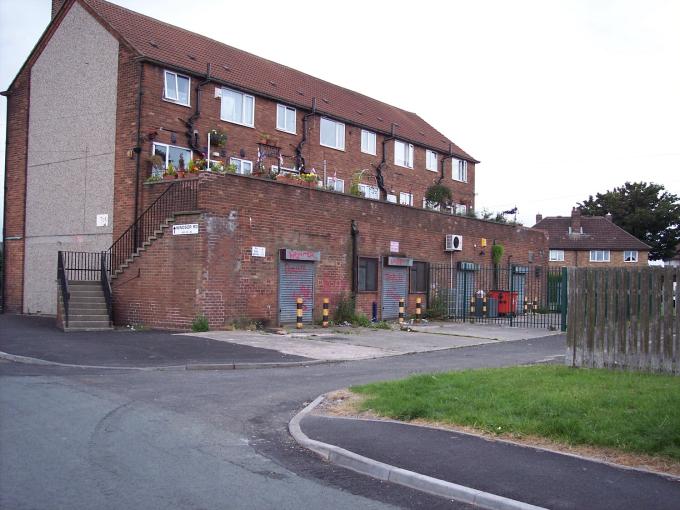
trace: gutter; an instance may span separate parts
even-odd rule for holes
[[[141,145],[141,118],[142,108],[143,86],[143,77],[144,63],[140,61],[137,107],[137,124],[136,145],[133,150],[136,155],[135,184],[135,192],[134,209],[133,224],[135,224],[139,214],[139,185],[140,179],[141,157],[142,148]],[[135,226],[135,247],[139,246],[138,228]]]
[[[200,108],[201,92],[201,88],[214,80],[211,77],[211,64],[208,62],[205,78],[206,79],[196,85],[196,108],[194,113],[185,123],[187,130],[186,134],[189,142],[189,146],[200,153],[198,132],[194,127],[196,120],[201,116]]]

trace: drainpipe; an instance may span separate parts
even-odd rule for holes
[[[382,158],[380,163],[376,168],[376,182],[381,192],[381,196],[384,196],[386,200],[387,192],[384,185],[384,179],[382,171],[386,163],[386,144],[391,141],[396,139],[395,132],[396,125],[393,122],[391,125],[391,133],[390,137],[384,138],[382,142]]]
[[[358,289],[358,244],[359,230],[357,224],[355,220],[351,220],[352,253],[352,271],[351,292],[352,302],[355,303]]]
[[[302,138],[296,147],[295,151],[296,153],[296,165],[300,173],[303,173],[305,169],[305,162],[304,158],[302,154],[302,149],[307,140],[307,131],[308,119],[316,115],[316,97],[312,97],[312,108],[311,112],[303,116],[303,129]],[[326,185],[325,178],[324,176],[324,185]]]
[[[445,161],[454,157],[454,155],[452,152],[452,145],[450,142],[449,147],[449,154],[445,156],[442,157],[441,162],[441,173],[436,183],[437,184],[441,184],[445,177]]]
[[[137,124],[136,145],[133,151],[136,155],[135,170],[135,187],[134,210],[133,223],[135,227],[134,237],[135,241],[135,247],[139,247],[139,240],[138,229],[136,221],[139,215],[139,187],[140,179],[141,157],[142,148],[141,145],[142,141],[141,132],[141,120],[143,89],[143,78],[144,62],[140,61],[137,106]]]
[[[211,64],[208,62],[207,67],[206,76],[205,80],[196,85],[196,108],[194,113],[185,123],[187,127],[187,130],[186,134],[188,139],[189,145],[193,150],[200,151],[198,132],[194,127],[196,120],[201,116],[200,108],[201,92],[201,88],[212,81],[211,74]]]

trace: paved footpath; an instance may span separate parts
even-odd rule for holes
[[[301,429],[311,439],[334,445],[371,459],[417,473],[536,506],[554,509],[677,510],[680,506],[680,480],[644,472],[617,467],[576,457],[455,432],[392,422],[333,417],[310,414],[302,418]]]

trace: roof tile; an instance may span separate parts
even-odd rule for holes
[[[583,234],[569,234],[569,228],[571,224],[571,217],[545,217],[531,228],[547,231],[549,237],[548,242],[550,249],[586,250],[597,249],[622,250],[650,250],[649,246],[602,216],[581,216],[580,218]]]

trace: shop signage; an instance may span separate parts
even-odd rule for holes
[[[199,224],[179,224],[177,225],[173,225],[173,235],[177,235],[198,234],[199,232]]]
[[[320,261],[320,251],[299,250],[285,249],[281,249],[280,252],[281,260],[304,261]]]
[[[399,242],[397,241],[390,241],[390,252],[393,253],[398,253],[399,251]]]
[[[252,245],[251,252],[252,257],[265,257],[266,255],[266,251],[265,247],[253,246]]]
[[[413,259],[404,257],[396,257],[390,256],[387,260],[387,266],[410,267],[413,265]]]

